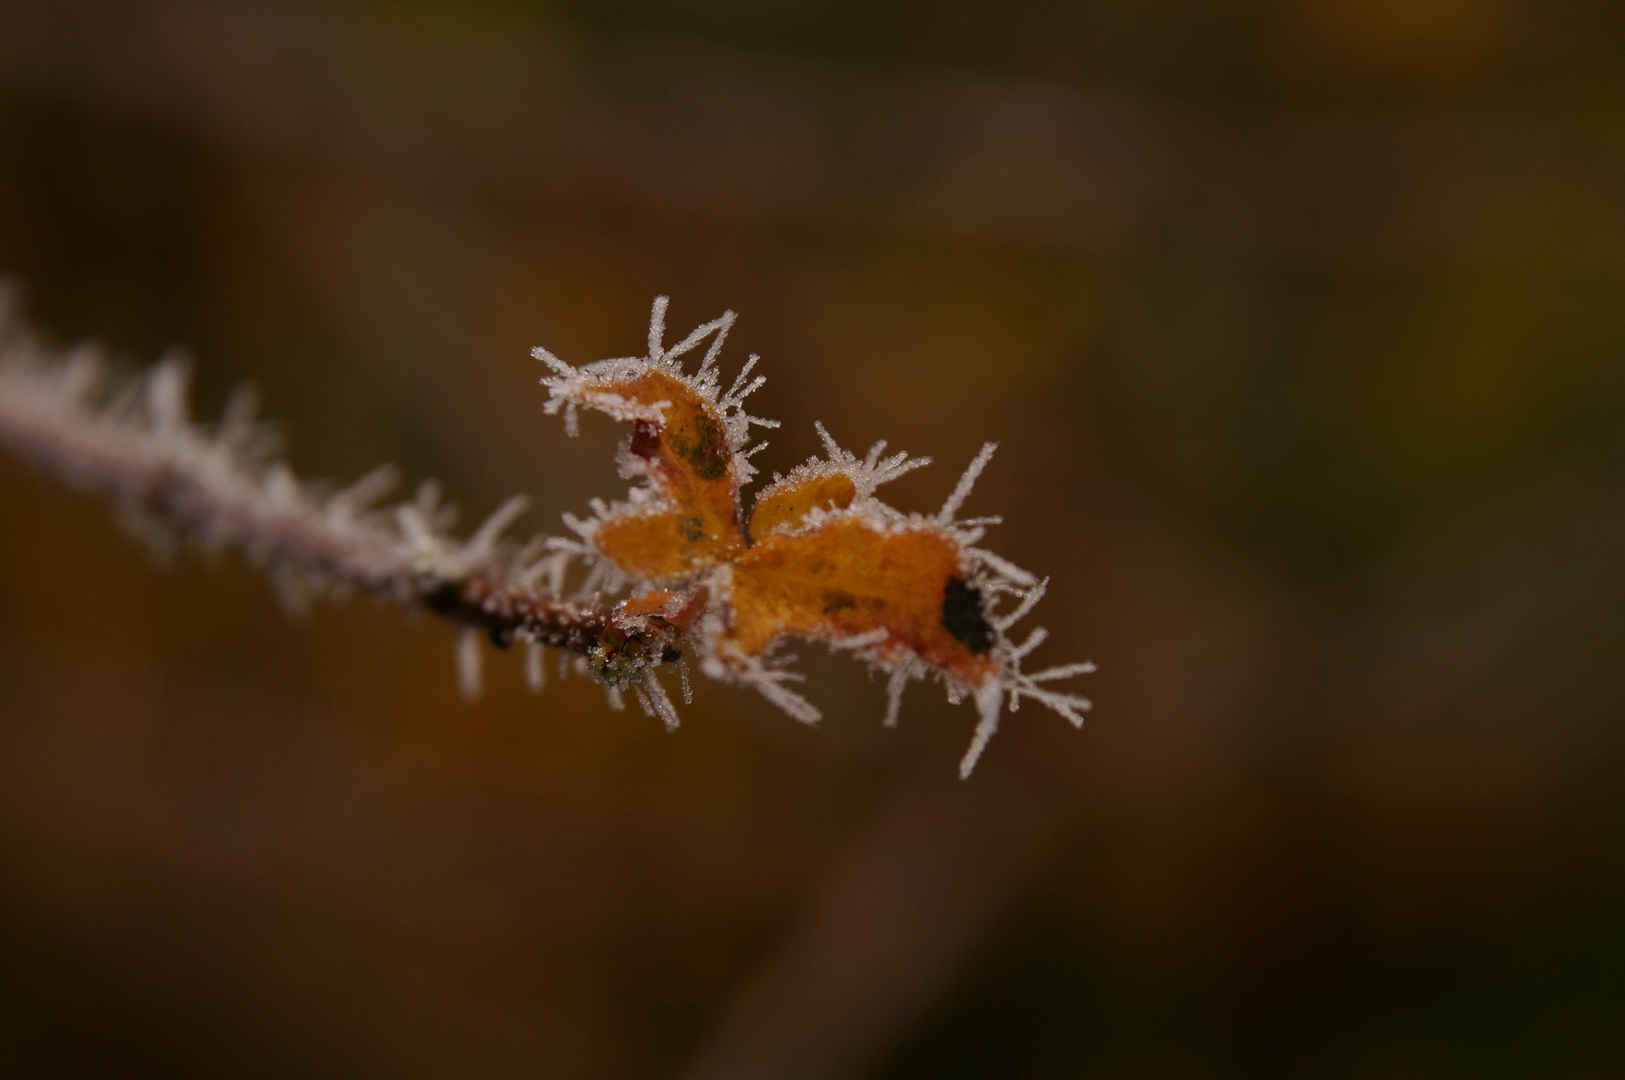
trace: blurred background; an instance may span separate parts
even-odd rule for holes
[[[990,546],[1055,581],[1036,618],[1054,632],[1038,661],[1098,660],[1094,717],[1082,734],[1033,705],[1010,718],[969,784],[953,778],[975,717],[916,687],[895,732],[880,729],[884,688],[852,663],[802,649],[824,726],[806,730],[752,694],[702,681],[676,735],[575,678],[526,695],[516,655],[493,656],[481,703],[457,700],[451,627],[360,599],[290,624],[259,577],[229,560],[157,568],[106,511],[7,458],[0,473],[0,1075],[26,1077],[1038,1078],[1043,1077],[1599,1077],[1625,1074],[1625,11],[1602,0],[864,0],[467,0],[404,4],[7,1],[0,5],[0,273],[24,284],[28,317],[64,344],[92,338],[137,364],[180,345],[197,357],[199,412],[211,417],[237,382],[258,384],[302,474],[350,479],[383,460],[444,481],[474,522],[514,491],[532,495],[531,530],[625,488],[610,463],[618,426],[593,417],[575,442],[545,415],[532,344],[577,363],[641,350],[650,298],[669,291],[675,332],[736,308],[726,372],[757,351],[769,378],[752,411],[786,422],[756,463],[784,471],[817,449],[813,420],[859,450],[880,437],[939,463],[888,490],[901,508],[934,509],[984,438],[1002,447],[966,512],[1005,515]]]

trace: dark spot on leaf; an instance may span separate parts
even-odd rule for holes
[[[993,631],[984,614],[982,598],[975,586],[958,577],[950,577],[946,584],[943,601],[942,625],[955,638],[961,642],[974,654],[980,654],[991,648],[994,638]]]
[[[729,457],[722,430],[709,414],[702,409],[696,409],[694,423],[696,438],[694,444],[678,443],[677,448],[693,467],[699,479],[708,481],[719,479],[727,473]]]
[[[842,610],[856,607],[855,599],[850,593],[835,591],[826,594],[826,601],[822,610],[823,614],[830,615]]]
[[[680,529],[685,540],[692,543],[699,542],[705,538],[703,523],[699,517],[683,517],[680,523]]]

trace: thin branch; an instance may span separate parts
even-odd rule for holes
[[[593,599],[563,596],[528,583],[537,577],[498,536],[524,505],[511,500],[465,543],[447,535],[433,496],[386,511],[368,507],[387,490],[390,472],[376,472],[349,489],[327,496],[297,479],[285,462],[266,460],[267,432],[246,415],[243,397],[214,430],[189,420],[186,405],[187,369],[180,361],[164,361],[136,379],[116,380],[98,354],[82,348],[65,357],[54,356],[8,317],[6,299],[0,295],[0,443],[71,485],[109,498],[141,533],[163,552],[188,542],[209,550],[237,550],[298,596],[348,586],[406,603],[484,631],[501,647],[517,638],[586,655],[613,629],[657,661],[673,645],[675,633],[646,618],[625,618]]]

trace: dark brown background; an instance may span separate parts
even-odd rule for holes
[[[360,600],[291,626],[260,579],[232,563],[156,569],[97,505],[0,461],[0,1071],[22,1077],[1394,1077],[1625,1075],[1625,98],[1625,16],[1603,0],[1092,0],[1086,3],[731,0],[364,4],[0,3],[0,271],[27,285],[30,316],[66,343],[90,337],[141,363],[179,342],[197,355],[205,414],[240,380],[260,385],[303,473],[348,478],[384,459],[441,479],[476,517],[516,490],[534,496],[533,529],[624,487],[610,464],[616,425],[594,420],[574,443],[542,412],[534,343],[577,362],[639,350],[651,296],[670,291],[676,330],[737,308],[729,369],[759,351],[770,379],[754,410],[786,421],[760,462],[782,470],[815,450],[814,418],[858,450],[880,436],[940,462],[892,491],[904,508],[934,508],[984,437],[1003,445],[968,511],[1006,515],[995,548],[1054,579],[1043,660],[1097,659],[1096,714],[1082,734],[1033,706],[1010,718],[971,784],[952,779],[974,716],[916,688],[897,732],[881,731],[882,689],[854,665],[802,650],[826,725],[809,732],[749,694],[703,682],[675,737],[577,680],[526,696],[514,656],[495,660],[479,705],[456,700],[450,628]]]

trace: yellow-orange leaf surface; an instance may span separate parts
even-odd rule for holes
[[[644,405],[666,402],[661,421],[636,420],[628,452],[645,463],[654,486],[668,499],[671,508],[625,514],[600,524],[595,538],[598,549],[629,574],[648,579],[668,579],[729,560],[746,546],[739,514],[738,479],[731,468],[732,455],[723,423],[715,408],[683,382],[662,372],[650,370],[634,379],[599,387],[600,392]]]
[[[962,552],[954,539],[928,527],[887,529],[859,517],[842,517],[797,535],[775,534],[763,537],[733,562],[733,644],[746,655],[760,655],[782,634],[839,639],[885,630],[887,644],[900,655],[905,650],[968,683],[979,684],[998,668],[990,650],[994,637],[984,618],[979,593],[967,581]]]
[[[812,509],[844,509],[850,506],[856,496],[856,486],[849,476],[841,472],[811,477],[799,484],[782,484],[762,493],[755,504],[750,522],[752,537],[760,538],[779,531],[786,531],[798,527]]]

